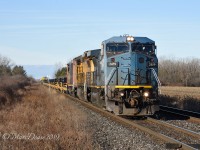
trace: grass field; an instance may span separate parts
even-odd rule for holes
[[[161,94],[166,95],[173,96],[177,96],[181,97],[190,96],[194,98],[198,98],[200,101],[200,87],[176,87],[164,86],[160,88],[161,90]]]
[[[50,90],[40,85],[35,86],[31,86],[29,90],[22,96],[21,101],[18,102],[0,109],[0,149],[70,149],[92,149],[91,136],[91,131],[87,131],[87,115],[85,114],[75,106],[71,104],[69,100],[63,95],[56,93],[56,91]]]
[[[160,99],[162,105],[168,105],[166,106],[176,107],[182,109],[190,110],[193,111],[200,112],[200,87],[176,87],[164,86],[160,88],[161,92]]]

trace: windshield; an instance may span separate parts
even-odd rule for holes
[[[150,55],[154,55],[155,53],[155,46],[152,44],[145,44],[137,43],[133,43],[131,47],[132,47],[132,52],[138,52]]]
[[[129,48],[128,43],[108,43],[106,46],[107,57],[109,57],[115,55],[121,54],[124,53],[129,52]]]

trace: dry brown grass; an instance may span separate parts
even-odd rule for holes
[[[194,98],[198,98],[200,101],[200,87],[181,87],[177,86],[179,87],[174,86],[172,87],[168,86],[165,86],[161,87],[161,92],[163,95],[176,96],[182,97],[189,96],[193,97]]]
[[[1,135],[0,142],[0,147],[4,149],[43,149],[92,149],[91,136],[92,133],[88,133],[86,126],[87,116],[80,110],[76,106],[72,105],[70,101],[66,100],[65,96],[58,94],[54,91],[50,91],[46,88],[41,86],[32,86],[29,92],[23,97],[21,102],[14,105],[6,109],[2,109],[0,112],[0,122],[1,120],[0,131]],[[34,134],[40,139],[33,139],[33,135]],[[18,139],[21,137],[23,139]],[[29,135],[32,135],[30,138]]]
[[[160,95],[161,104],[165,105],[179,108],[193,111],[200,112],[200,87],[178,87],[174,86],[174,87],[167,86],[163,86],[162,88],[161,86],[161,97]]]
[[[30,84],[29,80],[25,77],[17,75],[18,76],[6,76],[0,77],[0,108],[4,107],[5,106],[9,105],[16,101],[18,101],[20,100],[20,96],[23,95],[23,91],[25,90],[25,86],[31,85]]]

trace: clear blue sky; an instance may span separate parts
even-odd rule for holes
[[[200,1],[198,0],[166,0],[168,1],[157,0],[73,0],[0,0],[0,54],[1,54],[10,58],[17,64],[26,65],[49,65],[61,62],[64,64],[69,60],[74,57],[81,54],[86,50],[99,48],[102,41],[113,36],[127,34],[135,36],[146,36],[156,41],[158,49],[158,56],[192,57],[196,57],[200,58]]]

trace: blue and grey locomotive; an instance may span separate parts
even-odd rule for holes
[[[75,95],[81,99],[89,101],[101,107],[105,107],[109,111],[113,112],[118,115],[128,115],[133,116],[148,115],[152,115],[159,111],[158,98],[158,87],[159,81],[157,76],[158,68],[158,60],[156,54],[156,47],[155,42],[150,39],[146,37],[135,37],[126,35],[124,36],[116,36],[102,42],[101,49],[89,50],[84,52],[84,54],[77,57],[72,60],[67,66],[67,89],[68,93]]]

